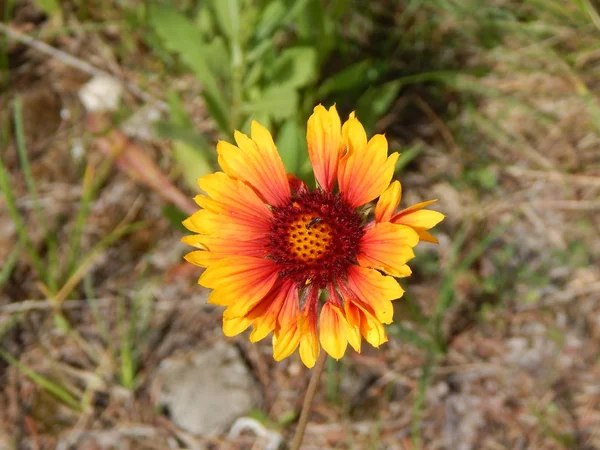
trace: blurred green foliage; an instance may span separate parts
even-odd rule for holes
[[[210,0],[205,2],[188,2],[184,5],[166,4],[140,5],[134,15],[139,23],[146,25],[144,39],[164,62],[176,70],[180,68],[191,71],[202,85],[202,97],[208,112],[218,128],[220,138],[231,140],[235,128],[248,133],[250,120],[257,120],[273,132],[287,170],[307,179],[310,174],[304,137],[307,118],[316,104],[322,102],[330,103],[349,97],[358,99],[350,108],[356,108],[367,129],[372,130],[377,120],[387,112],[404,82],[399,79],[379,83],[390,68],[384,60],[361,59],[353,62],[352,43],[348,43],[345,34],[357,35],[362,32],[360,28],[345,30],[340,27],[341,21],[356,10],[353,2],[341,1],[301,0],[293,2],[282,0],[249,1],[245,0]],[[194,173],[183,177],[189,182],[216,163],[213,145],[195,131],[175,93],[170,94],[171,119],[166,123],[161,123],[158,129],[162,135],[175,140],[175,158],[183,168],[194,167]],[[331,61],[352,61],[338,68],[332,67]]]
[[[312,103],[308,98],[314,90],[314,85],[319,77],[319,65],[327,56],[332,46],[332,15],[319,12],[320,2],[303,0],[289,4],[281,0],[254,2],[235,0],[213,0],[184,9],[158,4],[148,6],[146,13],[152,34],[148,41],[161,48],[159,54],[174,53],[202,84],[202,96],[207,110],[217,125],[222,138],[232,139],[233,129],[248,130],[251,119],[257,120],[268,128],[277,130],[276,136],[288,171],[295,172],[299,169],[303,130],[302,119],[306,117],[304,105]],[[161,125],[161,132],[200,149],[209,162],[214,162],[214,153],[205,139],[193,134],[180,102],[170,101],[171,123]],[[189,162],[189,149],[178,144],[176,158],[183,163]],[[307,16],[320,16],[316,23]],[[291,23],[304,25],[291,27]]]

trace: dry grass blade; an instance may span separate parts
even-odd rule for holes
[[[587,175],[571,174],[554,171],[543,171],[524,168],[522,167],[512,166],[506,168],[506,172],[511,175],[517,177],[524,177],[532,179],[539,179],[567,184],[591,187],[600,187],[600,177]]]

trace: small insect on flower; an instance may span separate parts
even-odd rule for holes
[[[298,349],[305,366],[313,367],[322,348],[336,360],[343,356],[348,344],[360,353],[362,338],[376,347],[387,341],[384,325],[392,322],[393,310],[392,301],[402,296],[404,291],[396,279],[412,274],[407,262],[415,256],[413,250],[419,241],[438,242],[428,231],[443,219],[443,214],[424,208],[435,201],[428,201],[397,211],[401,196],[401,183],[392,180],[398,153],[388,154],[387,139],[381,134],[368,139],[363,127],[353,112],[343,126],[334,105],[328,110],[319,104],[308,121],[307,132],[308,151],[318,187],[312,191],[294,175],[287,174],[270,133],[254,120],[251,125],[251,137],[236,131],[234,135],[237,146],[221,140],[217,145],[218,160],[223,171],[201,177],[198,184],[205,193],[194,198],[201,209],[183,222],[194,234],[182,240],[198,249],[185,256],[188,261],[205,269],[198,282],[212,291],[207,301],[226,308],[223,314],[223,331],[228,336],[237,335],[252,326],[250,340],[255,343],[271,333],[275,360],[282,360]]]
[[[307,231],[311,229],[310,228],[319,223],[322,222],[323,219],[319,217],[315,217],[311,219],[311,221],[307,224],[306,225],[306,229]]]

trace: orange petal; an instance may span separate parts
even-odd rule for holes
[[[300,331],[297,325],[297,319],[299,315],[299,299],[297,287],[293,286],[290,290],[279,313],[275,330],[273,334],[273,355],[275,360],[279,361],[285,358],[295,351],[299,344],[300,340]]]
[[[184,226],[195,233],[214,235],[243,240],[253,240],[267,234],[271,225],[272,213],[268,208],[252,190],[241,181],[232,179],[220,171],[219,173],[208,175],[199,179],[199,185],[212,197],[196,196],[197,203],[205,209],[198,211],[184,221]]]
[[[264,202],[273,206],[278,206],[287,202],[290,197],[289,185],[283,163],[276,149],[270,134],[264,127],[253,121],[251,127],[252,139],[237,130],[234,135],[238,147],[224,141],[218,141],[217,149],[219,164],[227,175],[249,184]]]
[[[262,258],[265,256],[265,241],[261,239],[255,240],[243,241],[218,237],[202,235],[192,235],[182,238],[182,242],[204,250],[196,251],[187,254],[185,258],[188,262],[202,267],[206,267],[223,258],[231,256],[250,256]]]
[[[399,181],[393,181],[380,197],[375,208],[375,216],[376,222],[389,222],[391,219],[400,202],[402,189]]]
[[[250,187],[241,181],[231,178],[223,172],[217,172],[215,173],[206,175],[198,179],[198,185],[210,198],[208,202],[205,196],[197,196],[195,199],[199,206],[220,214],[228,214],[231,216],[237,216],[241,215],[259,221],[268,221],[273,216],[269,209]]]
[[[291,323],[296,323],[300,311],[299,306],[299,294],[297,286],[292,284],[290,287],[277,319],[278,327],[285,328]]]
[[[393,307],[391,300],[399,298],[403,295],[404,291],[393,277],[383,275],[379,272],[375,270],[357,266],[353,266],[349,269],[348,276],[348,286],[357,297],[372,308],[375,315],[379,321],[385,324],[392,323],[393,313]]]
[[[415,228],[427,230],[433,227],[443,220],[445,216],[441,213],[436,211],[420,209],[409,213],[400,213],[392,219],[393,223],[406,225]]]
[[[328,301],[322,308],[320,313],[319,334],[321,346],[330,356],[337,360],[343,357],[348,344],[348,339],[346,333],[348,326],[345,318],[339,307]]]
[[[356,118],[351,118],[346,122],[344,131],[347,153],[341,158],[338,171],[338,182],[341,195],[351,207],[357,207],[369,202],[381,195],[388,186],[391,180],[399,154],[395,153],[387,157],[388,147],[386,138],[382,135],[376,135],[367,143],[366,134],[363,127]]]
[[[329,111],[325,109],[322,105],[318,105],[314,109],[313,113],[310,117],[307,124],[307,140],[309,157],[312,165],[316,180],[325,191],[331,191],[335,182],[342,148],[341,129],[341,122],[338,114],[335,105],[330,107]]]
[[[275,282],[278,276],[278,269],[274,262],[266,259],[242,256],[224,258],[208,267],[199,279],[198,283],[213,290],[209,296],[207,302],[228,307],[224,314],[229,318],[239,317],[243,316],[267,294]]]
[[[359,247],[359,254],[357,258],[360,265],[364,267],[368,267],[384,271],[393,276],[405,276],[406,272],[405,266],[406,262],[415,256],[412,249],[418,242],[418,235],[412,228],[402,225],[398,225],[386,222],[377,223],[377,224],[366,232],[361,239]]]
[[[264,338],[272,331],[276,328],[278,317],[287,298],[295,294],[297,297],[297,289],[292,282],[288,282],[282,283],[276,283],[269,293],[265,296],[261,302],[249,311],[246,317],[253,321],[253,330],[250,336],[250,341],[254,343]]]
[[[293,174],[288,173],[287,178],[288,176],[288,181],[293,195],[300,195],[305,194],[309,191],[307,185]]]

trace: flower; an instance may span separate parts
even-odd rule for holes
[[[420,240],[437,242],[428,231],[444,218],[440,212],[423,209],[434,201],[420,203],[396,213],[401,195],[401,183],[392,180],[398,153],[388,154],[387,139],[379,133],[368,140],[364,128],[354,114],[342,125],[334,105],[328,110],[319,104],[308,121],[307,134],[308,152],[318,187],[312,190],[291,174],[287,174],[270,133],[254,120],[251,125],[251,137],[236,131],[234,135],[237,146],[221,140],[217,145],[218,161],[223,171],[204,176],[197,181],[205,194],[194,198],[201,209],[183,222],[188,229],[196,234],[183,238],[183,242],[200,249],[185,255],[188,262],[206,268],[197,283],[213,290],[208,299],[209,303],[224,306],[223,329],[225,335],[234,336],[252,326],[250,340],[255,343],[273,332],[273,355],[276,360],[283,360],[298,348],[303,363],[310,368],[315,364],[321,348],[337,360],[343,356],[348,344],[360,353],[362,337],[375,348],[387,341],[384,325],[392,323],[393,309],[392,301],[402,296],[404,291],[394,277],[406,277],[412,272],[406,264],[414,255],[413,249]],[[374,221],[368,204],[376,199]]]

